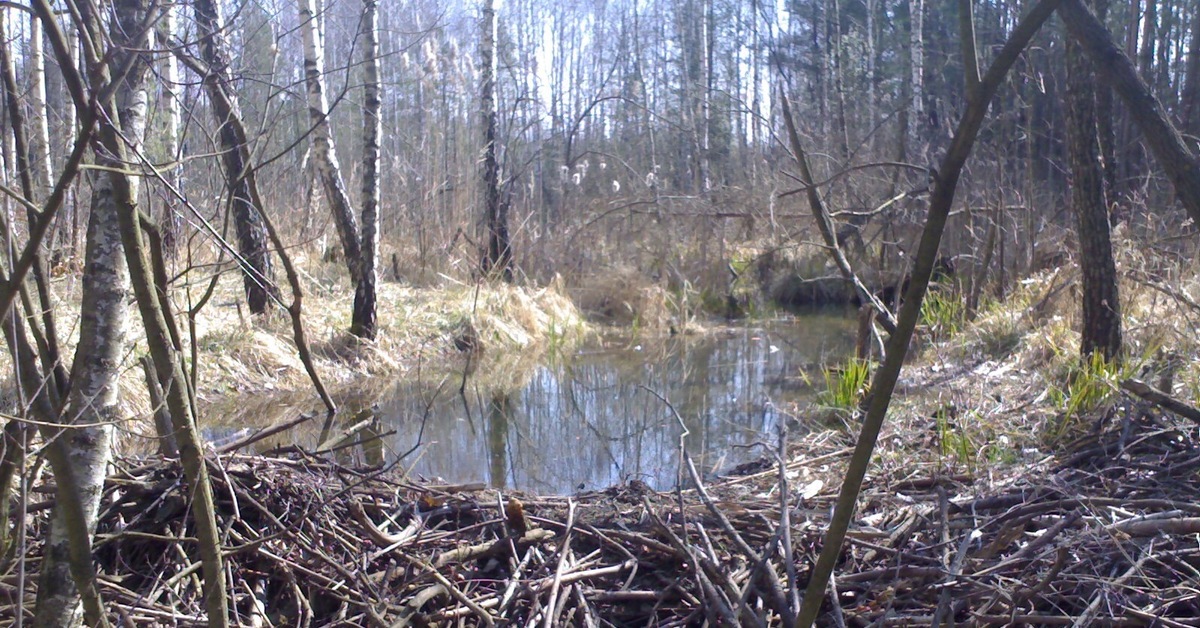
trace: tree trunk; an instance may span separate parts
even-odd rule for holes
[[[1129,58],[1117,47],[1108,31],[1079,0],[1063,0],[1058,10],[1072,38],[1079,42],[1092,64],[1104,80],[1125,102],[1127,110],[1142,131],[1143,137],[1175,188],[1178,198],[1194,221],[1200,225],[1200,162],[1187,148],[1179,132],[1171,122],[1160,102],[1141,79]]]
[[[1081,353],[1085,358],[1098,350],[1108,359],[1119,358],[1121,350],[1121,324],[1116,269],[1111,247],[1110,228],[1096,122],[1096,88],[1091,66],[1077,42],[1068,38],[1066,44],[1067,83],[1066,90],[1067,141],[1072,178],[1071,203],[1076,217],[1082,280],[1082,308]]]
[[[35,16],[31,18],[29,58],[30,88],[30,103],[34,112],[34,125],[30,146],[33,157],[34,178],[39,199],[44,199],[50,192],[50,188],[53,177],[50,149],[49,130],[49,113],[47,109],[47,98],[43,31],[37,23]]]
[[[1108,201],[1112,202],[1119,197],[1117,171],[1118,160],[1116,146],[1116,130],[1117,126],[1113,90],[1106,85],[1096,84],[1093,72],[1093,84],[1096,90],[1096,122],[1099,138],[1101,159],[1103,170],[1105,189]],[[1098,19],[1104,24],[1108,18],[1110,0],[1095,0],[1095,6]]]
[[[356,287],[362,282],[362,257],[357,222],[342,176],[334,142],[328,120],[329,110],[324,88],[324,44],[315,0],[299,0],[300,23],[304,48],[304,63],[309,115],[311,124],[312,155],[339,235],[352,282]]]
[[[911,98],[907,110],[911,112],[907,123],[910,146],[909,157],[918,156],[923,159],[923,147],[926,143],[922,138],[928,126],[924,118],[924,90],[923,83],[924,61],[924,39],[923,24],[924,0],[908,0],[909,10],[909,35],[910,45],[909,56],[910,86],[909,91]]]
[[[165,277],[160,248],[147,250],[140,212],[138,208],[135,180],[118,169],[110,173],[113,200],[119,221],[120,235],[132,286],[157,378],[163,387],[178,446],[185,479],[189,487],[197,542],[199,549],[208,626],[220,628],[229,625],[227,597],[219,530],[216,523],[215,505],[200,436],[196,426],[193,402],[178,347],[178,334],[172,331],[169,304],[161,290],[165,285],[156,281],[154,268]],[[120,120],[124,110],[117,112],[110,110],[107,121],[100,126],[98,135],[105,151],[97,153],[98,160],[111,166],[136,162],[125,141],[109,121]],[[130,111],[135,115],[145,116],[144,101],[141,110]],[[143,2],[147,0],[120,0],[124,2]]]
[[[380,176],[379,168],[382,100],[378,60],[379,55],[378,0],[363,0],[363,14],[361,20],[362,39],[364,43],[364,84],[362,200],[361,275],[356,291],[350,332],[359,337],[374,338],[376,334],[376,293],[379,232]]]
[[[1155,52],[1157,16],[1157,0],[1145,0],[1145,9],[1142,19],[1142,29],[1141,46],[1138,58],[1138,68],[1142,76],[1146,77],[1148,83],[1154,85],[1153,74],[1153,64]]]
[[[195,0],[194,7],[201,57],[206,65],[203,80],[219,129],[218,133],[227,183],[231,194],[233,216],[238,239],[239,252],[243,261],[244,286],[250,311],[255,314],[265,313],[270,299],[278,297],[278,290],[273,281],[272,267],[253,168],[237,96],[231,87],[228,55],[224,35],[224,26],[219,4],[214,0]]]
[[[66,509],[56,507],[40,573],[35,619],[38,626],[72,626],[82,622],[80,593],[71,575],[69,525],[85,525],[89,536],[94,532],[116,425],[122,418],[119,400],[118,375],[127,350],[126,331],[128,316],[129,277],[124,257],[112,182],[114,177],[124,177],[136,195],[140,179],[116,172],[95,175],[87,235],[80,318],[80,339],[74,359],[64,421],[83,425],[63,430],[57,440],[62,443],[74,478],[83,522],[72,522]],[[145,63],[135,61],[115,95],[124,136],[137,145],[141,143],[146,112]],[[150,44],[145,35],[132,40],[124,33],[144,33],[148,0],[122,0],[115,3],[112,29],[116,51],[113,61],[118,67],[130,59],[126,49],[147,49]]]
[[[52,313],[53,303],[51,298],[47,271],[43,255],[44,243],[38,243],[33,250],[32,265],[34,283],[38,296],[38,306],[33,306],[31,298],[27,308],[31,313],[40,311],[43,329],[39,331],[35,324],[29,329],[37,342],[44,372],[52,377],[50,381],[61,393],[66,390],[67,378],[60,357],[57,329]],[[14,160],[22,194],[35,203],[40,196],[35,180],[34,167],[30,160],[31,152],[30,141],[11,53],[6,45],[0,48],[0,71],[3,75],[4,99],[12,133]],[[26,218],[29,230],[33,232],[40,216],[34,211],[26,206]],[[20,286],[22,298],[26,300],[25,285]],[[4,16],[0,16],[0,22],[5,22]]]
[[[1182,114],[1185,132],[1191,135],[1200,135],[1200,7],[1195,12],[1190,29],[1190,42],[1188,50],[1185,74],[1184,91],[1182,97]]]
[[[495,91],[497,64],[495,49],[497,26],[495,0],[483,0],[480,45],[480,108],[483,139],[478,197],[483,211],[488,243],[481,268],[485,274],[498,274],[507,282],[512,282],[511,255],[507,203],[502,202],[499,186],[499,167],[496,148],[497,122]]]
[[[180,78],[179,63],[173,54],[166,54],[162,60],[162,104],[164,121],[163,154],[169,166],[163,173],[168,184],[182,191],[182,165],[179,147],[179,132],[181,120],[181,92],[183,88]],[[180,218],[177,198],[174,194],[166,193],[159,215],[159,223],[162,233],[164,248],[168,254],[174,256],[177,250],[177,243],[182,223]],[[173,39],[178,26],[177,6],[168,5],[164,10],[164,15],[160,25],[161,41],[168,42]]]

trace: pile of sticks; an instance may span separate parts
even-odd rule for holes
[[[382,470],[356,468],[298,451],[283,455],[214,454],[209,460],[222,526],[232,611],[240,624],[255,626],[552,625],[790,625],[821,542],[848,447],[841,438],[809,437],[750,473],[704,482],[686,456],[681,456],[681,490],[659,493],[636,481],[601,491],[566,497],[539,497],[473,486],[419,485]],[[967,475],[880,469],[867,488],[824,607],[821,625],[1200,625],[1200,505],[1200,432],[1147,412],[1085,442],[1063,456],[995,490]],[[96,542],[102,594],[117,625],[205,624],[199,566],[188,510],[188,493],[177,463],[126,460],[107,486]],[[33,586],[40,548],[36,544],[24,565]],[[42,509],[28,523],[35,540],[47,526]],[[11,595],[0,617],[16,613]]]
[[[1200,443],[1196,426],[1177,424],[1160,416],[1128,414],[1126,423],[1085,439],[1042,469],[1033,469],[1001,491],[957,496],[954,492],[967,488],[948,480],[934,481],[915,490],[884,492],[877,489],[865,492],[865,502],[875,504],[861,518],[876,523],[853,530],[835,581],[838,604],[826,607],[837,625],[869,625],[1192,626],[1200,625],[1200,504]]]
[[[472,625],[511,623],[554,625],[691,624],[706,616],[734,618],[739,604],[745,617],[764,615],[762,588],[748,585],[754,569],[723,530],[736,530],[743,548],[769,543],[772,503],[743,500],[735,513],[712,517],[722,507],[705,496],[715,510],[709,510],[696,492],[658,493],[637,480],[603,491],[569,497],[539,497],[484,489],[481,485],[437,486],[412,484],[390,473],[344,466],[325,458],[294,451],[288,456],[225,454],[208,459],[222,527],[232,611],[238,624],[258,626],[397,626],[442,624],[461,620]],[[182,475],[177,463],[126,460],[107,486],[96,543],[102,593],[115,625],[203,625],[205,621],[199,565]],[[725,606],[714,611],[707,606],[715,587],[720,590]],[[37,572],[39,546],[26,561],[27,572]],[[47,526],[44,520],[32,523],[31,538],[38,538]],[[770,594],[777,597],[784,591],[778,582]],[[32,592],[26,593],[26,613],[31,608]]]

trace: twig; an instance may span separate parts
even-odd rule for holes
[[[668,540],[679,558],[689,563],[698,584],[710,603],[706,607],[706,611],[714,611],[731,626],[739,623],[733,613],[729,599],[713,585],[712,581],[706,576],[705,571],[718,571],[712,566],[706,565],[706,561],[698,559],[688,545],[674,533],[654,510],[647,498],[643,496],[642,501],[647,514],[656,527]]]
[[[568,505],[567,526],[563,536],[563,540],[558,552],[559,556],[547,604],[547,611],[545,615],[543,624],[545,628],[550,628],[557,619],[557,615],[555,611],[558,594],[568,551],[575,520],[575,510],[576,506],[574,500],[568,499]]]
[[[722,528],[731,538],[740,551],[754,563],[762,559],[759,555],[744,539],[741,535],[732,525],[724,514],[716,505],[708,494],[691,459],[686,458],[687,468],[701,499],[720,524]],[[794,626],[795,616],[789,612],[789,606],[781,584],[774,569],[766,569],[765,574],[770,587],[765,599],[782,618],[786,627]]]
[[[778,476],[780,496],[780,521],[782,552],[786,573],[788,578],[787,587],[790,614],[794,616],[798,613],[800,604],[799,587],[795,566],[792,547],[790,514],[791,506],[791,497],[786,474],[787,440],[787,428],[785,423],[781,422],[779,426],[778,447]],[[834,605],[838,603],[835,594]]]
[[[311,419],[313,415],[307,414],[301,414],[299,417],[265,428],[234,441],[226,444],[216,449],[216,453],[221,454],[230,453],[258,442],[276,434],[290,429],[298,425]]]
[[[554,532],[544,529],[534,529],[515,539],[505,538],[486,543],[449,550],[438,555],[433,564],[439,568],[455,562],[463,562],[488,556],[499,554],[508,547],[511,540],[519,547],[527,547],[554,538]]]

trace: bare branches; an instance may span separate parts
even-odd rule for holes
[[[855,273],[838,244],[832,221],[817,188],[813,183],[813,177],[807,161],[807,157],[795,126],[788,102],[786,92],[781,83],[779,92],[782,111],[790,142],[793,156],[800,170],[802,181],[806,186],[806,194],[819,230],[828,250],[844,279],[851,283],[860,299],[875,309],[880,324],[890,333],[895,333],[896,321],[892,313],[862,282]]]
[[[819,612],[830,576],[836,563],[856,506],[859,493],[918,319],[922,302],[932,275],[947,217],[953,203],[959,177],[973,146],[992,98],[1017,57],[1057,7],[1061,0],[1040,0],[1020,22],[983,77],[976,99],[970,101],[938,172],[911,280],[895,331],[889,339],[883,365],[876,372],[872,383],[869,403],[853,456],[847,471],[822,551],[814,568],[805,594],[798,625],[806,628],[812,625]]]

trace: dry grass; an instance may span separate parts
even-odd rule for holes
[[[1037,272],[1012,288],[1004,299],[985,302],[975,318],[949,339],[921,343],[921,352],[903,376],[905,382],[894,402],[882,447],[884,456],[903,458],[914,454],[939,459],[949,468],[996,472],[1004,463],[1029,462],[1081,435],[1094,431],[1120,397],[1115,382],[1129,374],[1153,381],[1160,351],[1173,351],[1182,357],[1172,392],[1190,403],[1200,397],[1200,294],[1197,263],[1155,253],[1153,247],[1126,237],[1117,237],[1116,250],[1120,284],[1126,364],[1118,370],[1108,367],[1097,373],[1094,366],[1081,365],[1079,357],[1079,270],[1077,261],[1069,258],[1061,268]],[[1072,415],[1078,406],[1069,398],[1089,385],[1102,388],[1101,401],[1081,415]]]
[[[609,324],[635,327],[639,329],[665,331],[676,319],[672,312],[670,295],[664,288],[636,270],[628,267],[617,267],[582,277],[573,283],[568,290],[573,300],[588,316]]]
[[[560,284],[537,288],[484,283],[470,284],[443,277],[437,286],[413,287],[383,280],[379,285],[378,306],[379,334],[375,341],[363,341],[348,334],[352,292],[339,265],[304,262],[304,322],[318,372],[335,397],[347,398],[360,389],[377,388],[420,367],[435,370],[465,351],[473,352],[477,372],[493,373],[496,380],[514,387],[548,353],[565,350],[585,337],[587,326]],[[264,317],[250,317],[243,312],[240,275],[227,271],[221,278],[213,297],[197,316],[195,342],[199,355],[197,398],[203,406],[238,398],[244,404],[294,393],[311,394],[312,387],[293,342],[290,320],[281,310]],[[122,398],[132,419],[128,431],[137,434],[148,428],[149,404],[137,358],[146,352],[136,309],[132,309],[129,329],[134,342],[121,366]],[[67,276],[55,280],[56,314],[66,356],[72,356],[77,341],[79,277]],[[181,277],[173,300],[180,312],[201,295],[208,282],[199,269]],[[188,337],[187,320],[178,321],[182,333]],[[2,363],[0,372],[12,373],[9,364]],[[11,397],[11,382],[4,388]]]

